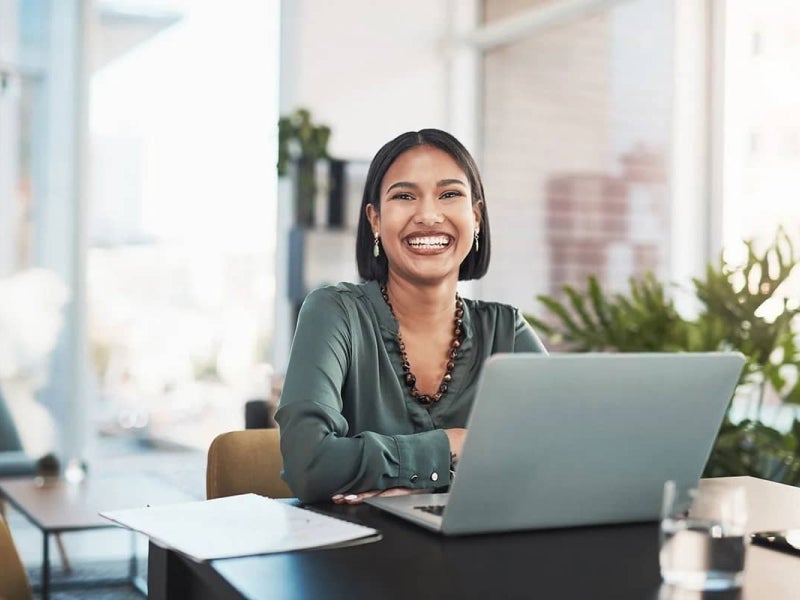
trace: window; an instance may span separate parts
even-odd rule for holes
[[[204,448],[218,432],[243,427],[245,400],[269,394],[269,367],[266,360],[271,337],[273,302],[276,163],[278,2],[224,2],[143,3],[132,13],[128,3],[102,2],[95,12],[99,66],[92,74],[90,108],[91,207],[89,213],[88,291],[89,341],[100,394],[99,425],[106,433],[154,436]]]
[[[669,277],[670,232],[669,159],[671,148],[672,53],[673,49],[672,2],[668,0],[636,0],[624,3],[610,3],[607,9],[561,19],[558,23],[535,28],[523,38],[490,48],[484,53],[483,167],[493,227],[493,265],[484,284],[494,294],[533,313],[536,294],[559,294],[563,284],[584,286],[588,274],[595,274],[606,287],[619,290],[627,286],[627,278],[651,271],[663,278]],[[486,0],[484,6],[486,23],[511,18],[525,8],[548,7],[547,3]]]
[[[742,239],[753,238],[760,242],[772,240],[778,225],[784,226],[800,250],[800,115],[800,84],[797,77],[797,67],[800,62],[800,6],[788,0],[766,0],[756,3],[740,0],[731,0],[725,4],[723,32],[725,43],[724,61],[719,67],[724,72],[724,133],[721,160],[723,188],[723,239],[727,247],[736,248]],[[800,296],[800,282],[796,281],[793,296]]]

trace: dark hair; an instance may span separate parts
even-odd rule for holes
[[[371,203],[379,214],[381,200],[380,187],[387,170],[402,153],[419,146],[432,146],[445,152],[453,158],[467,176],[472,192],[472,204],[480,202],[479,251],[471,250],[460,265],[459,280],[479,279],[487,272],[491,248],[489,222],[482,181],[476,163],[465,147],[449,133],[436,129],[424,129],[417,132],[403,133],[383,146],[377,153],[370,164],[365,185],[360,211],[356,242],[356,257],[359,274],[364,280],[376,280],[384,283],[388,277],[388,263],[384,252],[377,258],[373,257],[374,236],[370,223],[366,216],[366,206]]]

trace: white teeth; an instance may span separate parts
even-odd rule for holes
[[[445,236],[427,236],[425,237],[419,237],[407,240],[409,245],[415,248],[442,248],[449,245],[449,238]]]

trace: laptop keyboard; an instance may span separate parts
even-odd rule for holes
[[[429,513],[438,516],[442,516],[446,505],[425,505],[423,506],[415,506],[414,509]]]

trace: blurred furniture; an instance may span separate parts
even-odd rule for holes
[[[58,478],[51,479],[29,478],[0,479],[0,495],[43,533],[41,596],[45,600],[49,597],[51,589],[51,574],[49,550],[51,535],[69,532],[116,527],[114,523],[100,516],[97,511],[140,507],[151,505],[186,502],[197,500],[182,491],[158,479],[142,475],[127,474],[120,476],[97,478],[88,477],[78,484]],[[59,583],[59,588],[79,587],[84,588],[129,582],[144,593],[146,584],[139,575],[135,546],[135,534],[131,532],[131,553],[128,577],[124,579],[106,579]]]
[[[0,393],[0,477],[18,476],[35,473],[35,460],[24,452],[15,424],[1,392]]]
[[[280,451],[280,438],[278,429],[254,429],[228,432],[218,435],[211,443],[208,453],[206,481],[207,498],[211,499],[239,494],[254,493],[275,498],[288,498],[294,496],[287,484],[281,479],[282,459]]]
[[[3,517],[0,515],[0,598],[6,599],[25,600],[32,598],[32,593],[25,570],[18,554],[9,530]]]
[[[383,539],[377,543],[313,551],[252,556],[197,563],[150,542],[149,585],[152,600],[171,598],[169,590],[189,590],[182,598],[242,599],[291,596],[301,598],[606,598],[640,600],[644,598],[727,598],[786,600],[796,600],[800,586],[799,558],[752,545],[747,550],[745,581],[742,591],[697,593],[661,587],[658,562],[659,530],[658,522],[552,529],[510,533],[449,537],[439,536],[366,505],[321,504],[314,508],[327,514],[359,522],[382,531]],[[800,489],[749,477],[720,478],[724,485],[744,485],[748,500],[748,531],[769,530],[800,526]],[[407,567],[407,557],[425,557],[413,562],[413,567]],[[500,492],[496,510],[503,510],[503,499]],[[587,487],[586,496],[591,499],[591,489]]]
[[[24,451],[17,430],[1,392],[0,394],[0,478],[7,477],[32,476],[36,473],[37,467],[36,461]],[[56,534],[56,542],[64,572],[70,572],[71,568],[60,534]],[[6,507],[2,495],[0,495],[0,517],[5,517]]]
[[[251,399],[245,403],[245,429],[257,429],[276,428],[277,424],[274,420],[274,415],[276,410],[275,403],[270,400],[258,399]]]
[[[275,413],[278,409],[284,381],[284,375],[280,374],[273,374],[270,380],[270,385],[269,398],[257,398],[249,400],[245,404],[245,429],[277,428],[278,426],[274,418]]]
[[[0,451],[0,477],[15,477],[25,475],[34,475],[36,468],[34,459],[22,451]]]

